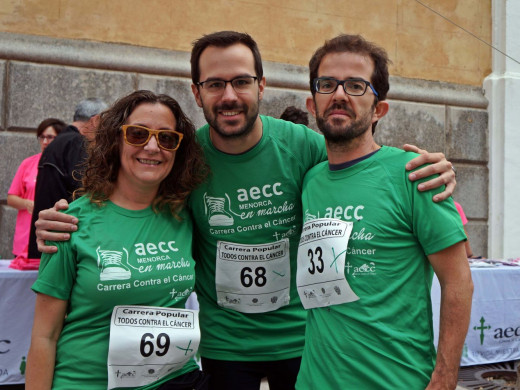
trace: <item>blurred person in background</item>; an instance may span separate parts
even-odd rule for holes
[[[308,113],[294,106],[288,106],[281,115],[280,119],[292,122],[298,124],[302,124],[306,126],[308,126],[309,122],[308,117]]]
[[[89,98],[79,102],[75,109],[72,123],[66,127],[42,156],[38,165],[38,173],[34,198],[34,211],[30,226],[29,244],[28,255],[29,259],[40,259],[40,254],[36,246],[36,237],[33,223],[37,220],[39,211],[53,206],[56,201],[63,198],[71,202],[73,193],[80,185],[82,166],[86,159],[86,141],[93,140],[99,120],[99,114],[109,107],[104,101],[98,98]]]
[[[37,136],[41,149],[40,153],[31,156],[22,161],[16,173],[8,192],[7,201],[8,205],[18,210],[14,237],[13,242],[13,252],[15,259],[11,262],[10,267],[18,269],[25,269],[25,259],[27,259],[29,234],[30,229],[31,217],[33,211],[36,182],[36,178],[38,173],[38,164],[43,151],[66,126],[64,122],[59,119],[53,118],[47,118],[41,122],[37,128]]]
[[[463,209],[460,203],[454,201],[455,206],[460,216],[464,229],[467,239],[465,242],[465,247],[466,253],[468,258],[481,258],[481,256],[478,256],[474,255],[473,251],[470,244],[469,237],[466,227],[466,225],[468,222],[467,218]]]

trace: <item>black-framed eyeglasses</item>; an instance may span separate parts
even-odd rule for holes
[[[40,135],[36,137],[42,142],[45,140],[49,141],[50,142],[54,140],[56,136],[52,135]]]
[[[120,127],[123,132],[125,142],[132,146],[145,146],[148,142],[153,134],[156,138],[158,146],[164,150],[173,151],[177,150],[183,137],[183,134],[173,130],[154,130],[143,126],[131,125],[124,125]]]
[[[254,76],[240,76],[234,78],[230,80],[216,79],[212,79],[196,83],[196,85],[201,86],[207,93],[214,94],[219,94],[223,93],[226,87],[227,83],[230,83],[236,93],[246,93],[251,91],[254,84],[258,77]]]
[[[339,85],[343,86],[345,93],[352,96],[361,96],[365,94],[368,86],[377,98],[379,96],[377,92],[370,82],[365,80],[361,78],[354,78],[343,80],[338,80],[334,78],[330,77],[320,77],[313,80],[314,89],[317,93],[324,94],[330,94],[334,93]]]

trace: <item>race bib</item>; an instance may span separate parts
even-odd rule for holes
[[[198,311],[182,309],[139,306],[116,306],[113,311],[111,321],[108,360],[108,389],[119,387],[137,387],[152,383],[177,370],[181,369],[195,354],[198,348],[200,340],[200,331],[198,321]]]
[[[249,245],[221,241],[217,243],[216,268],[216,288],[218,304],[223,307],[245,313],[260,313],[273,311],[290,303],[290,270],[289,239],[283,239],[274,243]]]
[[[305,309],[335,305],[358,300],[358,296],[353,292],[345,278],[344,270],[346,253],[349,239],[354,223],[333,219],[316,219],[308,221],[304,224],[298,249],[297,266],[297,288],[302,303]]]

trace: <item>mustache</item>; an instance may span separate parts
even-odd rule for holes
[[[223,103],[219,105],[214,106],[216,110],[237,110],[235,109],[246,111],[246,106],[242,104],[230,103]]]
[[[355,115],[353,111],[345,104],[347,103],[335,103],[325,111],[325,115],[327,116],[330,115],[331,112],[335,110],[341,110],[347,112],[351,117],[355,117]]]

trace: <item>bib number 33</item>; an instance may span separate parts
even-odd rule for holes
[[[304,224],[298,249],[297,266],[297,289],[304,308],[309,309],[319,307],[324,307],[358,300],[359,298],[352,290],[345,277],[344,271],[346,254],[353,223],[334,219],[316,219],[308,221]]]

